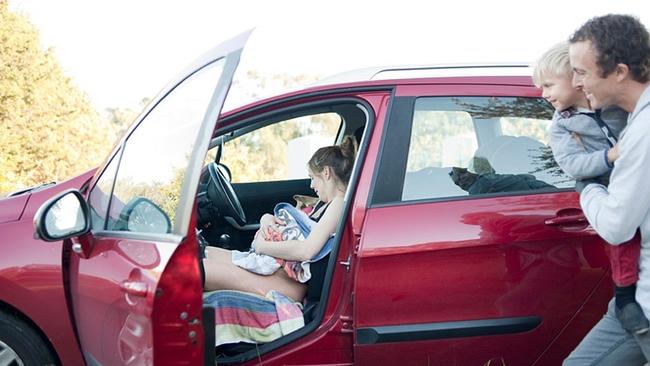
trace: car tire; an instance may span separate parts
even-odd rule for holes
[[[55,365],[58,363],[52,352],[42,338],[29,324],[15,316],[4,312],[0,312],[0,359],[3,365],[18,366],[22,365],[26,366],[35,365]]]

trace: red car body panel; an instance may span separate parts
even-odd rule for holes
[[[19,220],[23,212],[23,208],[24,208],[29,198],[29,194],[21,194],[21,195],[10,197],[2,201],[2,206],[3,208],[0,212],[0,224],[11,222]]]
[[[94,175],[94,169],[75,178],[33,193],[26,193],[0,202],[0,211],[4,213],[15,212],[23,213],[19,221],[0,224],[3,240],[8,246],[0,259],[0,288],[2,288],[2,297],[0,301],[21,314],[38,328],[52,344],[62,364],[69,365],[84,364],[78,347],[72,318],[70,317],[66,291],[63,280],[65,271],[62,267],[63,242],[47,243],[34,238],[33,216],[42,203],[58,192],[71,188],[79,189]],[[27,203],[23,207],[13,204],[19,200]],[[10,208],[4,206],[9,202]]]
[[[282,347],[262,357],[264,364],[273,365],[300,364],[307,365],[350,365],[354,363],[353,346],[353,328],[352,304],[353,284],[352,271],[342,265],[335,267],[330,285],[329,295],[322,322],[315,331],[294,342],[288,347]],[[340,243],[337,263],[356,260],[351,254],[358,248],[361,229],[365,215],[369,189],[377,159],[369,158],[364,161],[363,167],[356,190],[353,195],[354,198]],[[353,93],[331,93],[338,97],[355,97],[365,100],[373,109],[376,115],[376,119],[371,140],[366,156],[371,157],[376,155],[380,148],[381,136],[388,109],[389,92],[365,92]],[[257,365],[260,360],[252,360],[244,364],[251,365]],[[285,103],[275,108],[286,107]]]
[[[429,343],[405,353],[395,352],[394,345],[359,346],[358,362],[371,364],[377,362],[416,364],[438,359],[453,360],[459,365],[474,364],[502,357],[516,364],[526,364],[541,355],[571,318],[581,309],[585,301],[607,274],[607,263],[603,245],[593,232],[570,228],[574,233],[568,236],[561,230],[544,224],[545,219],[554,217],[561,207],[579,207],[575,193],[564,193],[552,199],[544,194],[378,208],[369,210],[361,244],[360,263],[356,278],[355,322],[357,327],[417,324],[534,316],[542,316],[543,322],[525,334],[482,337],[473,337],[425,341]]]

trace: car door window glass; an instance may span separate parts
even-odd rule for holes
[[[402,195],[402,200],[410,200],[488,194],[508,194],[514,192],[555,189],[573,187],[574,181],[559,169],[548,146],[547,131],[551,123],[553,109],[541,98],[499,97],[431,97],[417,99],[415,103],[410,143]]]
[[[225,143],[223,156],[221,162],[230,169],[233,183],[273,181],[308,178],[306,164],[314,152],[320,147],[334,144],[336,136],[343,121],[338,113],[320,113],[287,120],[264,127]]]
[[[210,100],[223,69],[223,59],[199,70],[170,92],[146,117],[127,139],[118,172],[110,205],[110,217],[108,221],[107,230],[151,232],[152,228],[167,227],[160,224],[162,211],[172,223],[179,202],[181,186],[197,136],[201,124],[209,105]],[[138,225],[131,225],[128,216],[137,212]],[[134,210],[135,206],[146,201],[149,208],[145,210],[140,209]],[[151,228],[147,229],[147,212],[151,212]]]
[[[114,181],[118,163],[119,163],[120,151],[118,151],[113,157],[102,173],[97,182],[89,194],[88,199],[90,209],[91,225],[91,230],[95,231],[104,229],[104,226],[107,215],[106,215],[109,205],[111,190]]]

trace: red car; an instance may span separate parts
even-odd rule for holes
[[[263,364],[268,365],[420,364],[461,365],[558,365],[602,315],[612,292],[605,245],[584,219],[572,181],[558,169],[545,141],[553,110],[531,83],[530,69],[516,65],[377,69],[346,75],[354,80],[340,81],[266,99],[226,113],[222,109],[247,33],[209,51],[167,88],[150,104],[99,168],[68,181],[21,192],[0,201],[0,236],[4,247],[0,262],[0,364],[129,365]],[[263,344],[244,343],[215,347],[214,309],[203,304],[198,243],[246,250],[258,225],[258,218],[279,202],[292,202],[293,195],[312,195],[304,164],[315,147],[337,143],[346,135],[356,135],[360,148],[345,200],[346,207],[322,281],[309,285],[316,298],[305,310],[303,328]]]

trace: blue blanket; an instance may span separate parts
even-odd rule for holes
[[[270,275],[282,267],[290,277],[302,283],[307,282],[311,277],[310,264],[321,259],[331,252],[334,240],[333,234],[326,242],[321,249],[311,260],[302,262],[286,261],[282,261],[268,255],[258,254],[254,252],[254,248],[247,252],[235,251],[232,252],[232,263],[252,272],[263,275]],[[308,236],[316,222],[310,218],[302,211],[287,203],[278,203],[274,209],[274,215],[286,224],[283,230],[283,240],[301,240]]]

